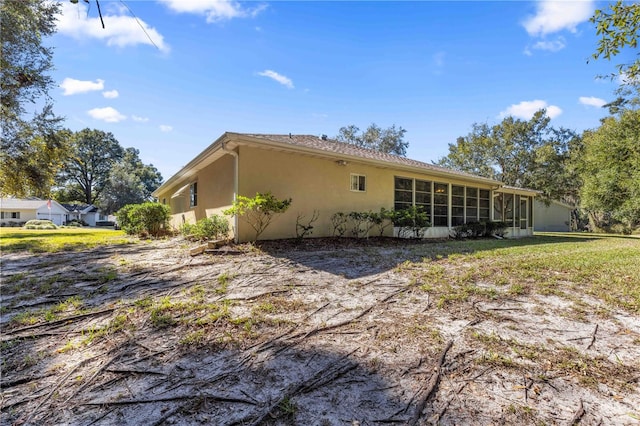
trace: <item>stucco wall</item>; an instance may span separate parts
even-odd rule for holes
[[[535,223],[534,227],[535,231],[546,232],[570,232],[571,208],[554,202],[547,206],[542,201],[534,201],[534,207]]]
[[[350,162],[346,165],[340,165],[334,160],[251,147],[241,146],[239,152],[239,194],[251,197],[257,193],[270,191],[278,198],[292,198],[292,204],[287,212],[277,216],[267,230],[261,235],[261,239],[269,239],[295,237],[296,217],[300,214],[310,218],[314,210],[319,211],[319,219],[315,222],[312,237],[331,236],[333,231],[330,218],[335,212],[368,211],[379,211],[381,207],[392,209],[394,205],[394,176],[398,176],[465,185],[464,181],[446,180],[423,174],[400,172],[389,169],[376,167],[355,162]],[[350,190],[350,177],[352,173],[366,175],[366,192],[354,192]],[[239,225],[239,236],[241,241],[251,240],[256,233],[241,219]],[[469,184],[475,187],[490,188],[477,184]],[[387,235],[391,236],[393,231],[389,227]],[[448,230],[443,228],[444,235],[448,235]]]
[[[162,203],[164,199],[171,209],[171,225],[177,229],[184,223],[194,223],[198,220],[215,214],[222,215],[222,210],[230,207],[233,201],[234,181],[234,160],[232,156],[226,155],[201,170],[195,175],[177,182],[176,184],[159,194],[158,198]],[[188,187],[179,195],[172,199],[172,195],[182,187],[193,182],[198,182],[197,199],[197,204],[194,208],[190,208],[190,192]]]
[[[32,220],[36,219],[36,210],[32,209],[28,210],[11,208],[9,209],[1,209],[5,214],[5,219],[0,219],[0,222],[7,224],[11,222],[16,223],[23,223]],[[20,219],[8,218],[7,216],[13,212],[19,212]]]

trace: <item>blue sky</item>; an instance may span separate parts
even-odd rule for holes
[[[55,102],[55,112],[66,117],[65,125],[74,131],[87,127],[112,132],[124,147],[136,147],[144,163],[153,163],[167,179],[224,132],[325,134],[334,137],[342,126],[354,124],[364,130],[372,121],[384,128],[394,124],[407,129],[408,157],[429,162],[448,154],[448,144],[469,133],[473,123],[498,123],[506,114],[527,119],[540,107],[546,107],[554,125],[579,131],[597,127],[607,111],[599,106],[613,99],[616,82],[595,77],[614,72],[616,64],[632,56],[628,51],[612,61],[588,61],[596,46],[595,28],[588,20],[595,8],[607,6],[594,1],[528,2],[523,1],[301,2],[234,2],[218,0],[100,1],[106,29],[101,27],[94,0],[89,6],[81,1],[75,5],[65,0],[56,35],[48,41],[55,46],[53,76],[59,87],[50,92]]]

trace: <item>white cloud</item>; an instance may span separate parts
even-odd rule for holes
[[[137,116],[136,115],[132,115],[131,117],[133,121],[140,122],[148,122],[150,118]]]
[[[577,25],[588,20],[592,15],[595,8],[595,0],[542,0],[537,3],[537,10],[535,15],[530,17],[523,22],[523,26],[530,35],[535,36],[542,36],[564,30],[568,30],[575,33]]]
[[[287,77],[276,72],[271,70],[264,70],[266,71],[258,72],[258,75],[270,78],[283,85],[291,89],[295,88],[294,87],[292,80]]]
[[[170,9],[178,13],[188,13],[206,16],[206,22],[210,23],[239,18],[255,17],[268,7],[265,3],[252,8],[243,8],[238,2],[231,0],[160,0],[160,2],[165,4]]]
[[[500,118],[511,116],[527,120],[531,119],[536,111],[545,108],[547,113],[547,116],[552,119],[558,116],[562,113],[562,109],[560,107],[553,105],[548,105],[547,101],[539,100],[534,100],[532,101],[523,101],[517,104],[510,105],[510,106],[499,114]]]
[[[173,129],[173,127],[169,125],[163,125],[165,124],[161,125],[160,124],[159,129],[163,132],[171,132]]]
[[[548,51],[555,52],[562,50],[566,46],[564,38],[560,37],[557,39],[552,41],[548,41],[544,40],[536,42],[532,47],[533,49],[540,50],[544,50]]]
[[[59,86],[64,90],[63,95],[66,96],[77,94],[86,93],[92,91],[98,91],[104,89],[104,80],[98,79],[94,82],[95,81],[87,81],[79,80],[71,78],[65,78]]]
[[[102,108],[96,108],[92,109],[87,112],[92,118],[110,123],[116,123],[125,120],[126,116],[122,114],[115,109],[111,107],[106,107]]]
[[[118,97],[119,96],[119,92],[116,90],[112,90],[110,91],[106,91],[102,92],[103,96],[108,99],[113,99]]]
[[[136,20],[134,17],[125,15],[123,10],[114,10],[103,13],[105,27],[104,30],[98,16],[92,17],[88,16],[87,6],[81,2],[77,4],[72,4],[68,2],[61,2],[61,13],[58,17],[57,28],[59,33],[81,40],[92,38],[105,41],[108,46],[126,47],[140,44],[155,45],[162,51],[166,53],[170,50],[169,46],[164,42],[164,38],[155,28],[151,27],[141,19]],[[96,14],[94,10],[91,14]]]
[[[606,101],[600,98],[594,97],[579,97],[579,103],[583,105],[596,107],[599,108],[605,105]]]

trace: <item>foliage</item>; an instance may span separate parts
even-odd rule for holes
[[[349,220],[348,215],[342,212],[339,212],[332,214],[331,219],[333,230],[332,236],[342,237],[346,233],[348,220]]]
[[[405,156],[410,142],[404,141],[404,135],[407,131],[401,127],[396,128],[395,124],[386,129],[382,129],[373,122],[364,132],[360,133],[360,129],[354,125],[350,125],[339,129],[339,134],[335,137],[338,141],[356,145],[356,146],[386,153]]]
[[[595,227],[602,227],[603,223],[597,217],[604,217],[603,213],[610,213],[612,218],[632,226],[640,221],[640,146],[637,139],[640,134],[640,110],[629,110],[622,113],[619,118],[611,117],[604,120],[602,126],[596,130],[585,134],[584,139],[584,154],[581,159],[580,168],[581,177],[584,183],[580,193],[582,201],[582,206],[591,212],[590,216]]]
[[[27,229],[32,229],[47,230],[56,229],[58,228],[54,223],[49,220],[30,220],[25,223],[24,228]]]
[[[355,212],[350,212],[347,216],[351,225],[351,233],[354,238],[368,237],[370,231],[375,224],[372,217],[373,213],[371,212],[357,212],[353,211]]]
[[[123,232],[105,229],[85,228],[60,228],[53,230],[26,230],[22,228],[3,229],[0,235],[0,250],[4,253],[26,251],[37,253],[67,251],[79,251],[101,246],[132,243],[130,239],[126,237]]]
[[[125,206],[119,210],[116,214],[120,227],[128,234],[133,235],[146,235],[159,236],[164,230],[168,229],[168,223],[170,216],[169,207],[160,203],[148,202],[140,204],[134,204]]]
[[[370,219],[374,225],[378,227],[379,233],[380,238],[385,234],[386,229],[393,225],[392,219],[393,217],[393,210],[388,210],[382,207],[378,213],[372,212],[369,213]]]
[[[265,193],[256,193],[255,197],[251,198],[243,196],[238,196],[231,208],[224,211],[225,215],[233,216],[234,215],[240,217],[252,227],[256,233],[255,238],[256,241],[272,221],[276,214],[284,213],[289,207],[291,203],[291,198],[279,200],[270,192]]]
[[[102,195],[99,202],[105,213],[110,213],[119,209],[126,204],[135,204],[153,200],[152,192],[161,185],[163,179],[161,174],[152,164],[148,165],[143,164],[139,157],[139,150],[132,148],[128,148],[124,150],[121,161],[114,165],[109,174],[109,177]]]
[[[50,178],[50,174],[57,162],[61,147],[56,134],[61,119],[54,116],[48,97],[48,90],[54,87],[54,81],[48,74],[53,68],[52,56],[54,48],[43,45],[44,38],[54,35],[56,17],[60,9],[60,3],[40,0],[25,0],[21,1],[0,1],[0,12],[2,52],[0,61],[0,193],[18,196],[33,195],[48,195],[44,186]],[[25,105],[31,105],[36,103],[42,104],[42,109],[28,118]]]
[[[313,233],[313,227],[314,229],[313,223],[317,221],[319,217],[319,212],[316,210],[314,210],[311,217],[308,221],[304,222],[305,216],[299,213],[296,219],[296,238],[303,239],[304,237]]]
[[[615,3],[609,3],[607,10],[597,9],[590,21],[596,24],[597,33],[600,37],[596,51],[592,56],[595,59],[602,57],[608,60],[621,53],[622,49],[628,47],[632,49],[636,49],[636,56],[640,55],[637,53],[638,41],[640,34],[640,4],[635,2],[627,2],[619,0]],[[619,75],[626,81],[636,81],[640,76],[640,57],[634,61],[617,65]]]
[[[485,237],[498,236],[503,237],[507,226],[505,222],[469,222],[464,224],[453,227],[450,235],[454,239],[468,239],[466,238],[475,239]]]
[[[474,124],[471,133],[464,137],[459,137],[455,144],[449,144],[449,154],[438,161],[439,165],[501,181],[508,185],[530,188],[542,191],[547,198],[562,200],[570,204],[576,204],[580,184],[573,159],[577,157],[582,147],[581,138],[572,131],[563,128],[557,129],[550,126],[550,120],[544,109],[539,111],[528,121],[507,117],[499,124],[492,126],[485,124]]]
[[[58,180],[58,185],[67,189],[69,198],[79,199],[88,204],[96,203],[107,185],[110,173],[113,168],[123,157],[123,150],[119,143],[111,133],[98,130],[86,128],[71,135],[71,144],[69,157]]]
[[[203,241],[204,240],[226,238],[229,232],[229,223],[225,218],[214,214],[209,217],[200,219],[194,224],[185,223],[181,229],[183,235],[191,239]]]
[[[430,225],[428,214],[422,207],[416,206],[412,206],[404,209],[393,211],[392,220],[394,227],[400,228],[398,236],[401,238],[422,238],[424,235],[424,228],[429,227]]]

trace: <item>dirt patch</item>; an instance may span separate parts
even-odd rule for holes
[[[430,285],[430,276],[446,273],[464,274],[474,263],[453,266],[436,253],[443,242],[409,243],[388,239],[364,241],[337,239],[262,243],[259,247],[243,246],[244,255],[188,255],[189,243],[175,239],[79,252],[42,255],[12,254],[2,255],[2,369],[1,424],[240,424],[508,424],[635,424],[640,420],[640,319],[636,315],[607,308],[599,300],[580,295],[578,302],[571,283],[566,283],[567,297],[558,289],[552,294],[529,291],[515,292],[488,277],[460,289],[454,282],[447,289]]]

